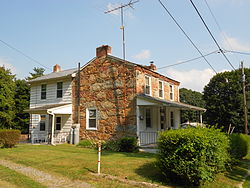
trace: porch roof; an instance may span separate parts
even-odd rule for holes
[[[72,104],[70,103],[65,104],[65,103],[63,104],[54,104],[44,105],[40,107],[31,108],[27,110],[24,110],[27,112],[31,114],[72,114]]]
[[[171,101],[166,100],[157,98],[143,94],[139,94],[141,95],[137,95],[137,99],[140,99],[138,100],[137,101],[137,105],[141,106],[152,105],[161,105],[166,106],[179,108],[183,110],[192,110],[201,111],[205,112],[206,110],[206,109],[199,107],[183,103],[179,102]]]

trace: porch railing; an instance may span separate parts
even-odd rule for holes
[[[158,136],[158,132],[140,132],[139,137],[140,141],[140,145],[156,144]]]
[[[31,133],[31,143],[50,143],[51,141],[51,133]],[[54,143],[65,143],[69,140],[70,132],[61,132],[57,133],[54,133],[53,137],[54,139]]]

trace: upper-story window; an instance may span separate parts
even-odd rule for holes
[[[147,95],[151,95],[151,77],[150,77],[146,75],[145,76],[145,94]]]
[[[170,85],[170,100],[174,100],[174,86],[172,85]]]
[[[47,86],[46,84],[42,84],[41,87],[41,99],[46,99],[46,92],[47,88],[46,90]]]
[[[89,108],[91,109],[86,109],[86,129],[91,130],[97,130],[97,110],[94,108]]]
[[[58,82],[57,85],[57,98],[62,98],[63,92],[63,82]]]
[[[163,81],[159,81],[159,96],[160,98],[164,98],[164,82]]]

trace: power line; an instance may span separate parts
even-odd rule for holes
[[[212,69],[217,75],[217,72],[216,71],[206,58],[199,49],[194,43],[191,39],[187,34],[176,20],[172,15],[170,12],[162,2],[161,0],[158,0],[161,5],[172,19],[179,28],[183,33],[186,37],[196,49],[206,62]]]
[[[203,58],[203,56],[201,56],[187,60],[183,61],[173,64],[165,66],[158,68],[156,69],[159,69],[157,70],[166,68],[179,65],[194,61],[199,59]],[[214,51],[204,55],[204,57],[205,57],[215,53],[219,53],[221,52],[217,50],[215,51]]]
[[[232,64],[224,53],[222,49],[221,48],[213,35],[208,27],[200,13],[195,5],[192,0],[190,0],[191,3],[194,8],[199,16],[204,25],[212,38],[220,51],[223,56],[233,69],[235,70],[234,66]]]
[[[51,70],[51,69],[42,64],[38,61],[31,57],[25,54],[25,53],[9,44],[6,42],[0,39],[0,43],[1,42],[8,47],[22,55],[28,59],[36,63],[49,70]]]
[[[224,52],[236,53],[239,54],[246,55],[250,55],[250,52],[243,52],[231,50],[224,50]]]

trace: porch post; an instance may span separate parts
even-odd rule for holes
[[[136,105],[136,124],[137,130],[136,130],[139,143],[140,145],[140,137],[139,124],[140,119],[139,116],[139,107],[140,106]]]
[[[52,117],[52,124],[51,137],[51,145],[54,145],[54,116],[56,115],[52,114],[51,113]]]
[[[199,114],[200,112],[200,122],[202,125],[202,112],[200,110]]]

